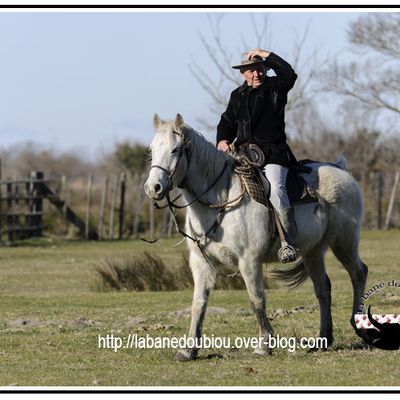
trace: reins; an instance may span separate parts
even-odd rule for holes
[[[168,179],[167,186],[165,190],[168,195],[167,200],[167,204],[163,206],[159,206],[155,200],[153,200],[153,206],[157,209],[163,209],[171,205],[174,208],[183,209],[198,201],[201,205],[211,208],[225,208],[242,199],[245,193],[245,188],[241,179],[241,192],[235,199],[226,201],[220,204],[210,204],[200,199],[211,190],[219,181],[225,172],[228,165],[228,160],[225,160],[224,166],[218,176],[214,180],[209,187],[204,190],[201,194],[197,195],[187,186],[185,187],[193,198],[193,199],[186,204],[181,206],[174,203],[181,197],[180,193],[172,202],[169,197],[169,193],[172,189],[172,180],[183,154],[186,154],[188,165],[190,160],[189,156],[189,152],[187,149],[186,140],[180,132],[174,131],[172,132],[182,138],[182,143],[180,147],[177,161],[171,172],[158,164],[152,165],[150,169],[155,168],[161,169],[163,171],[168,175]]]
[[[241,193],[232,200],[228,199],[222,203],[214,204],[202,200],[202,197],[208,193],[220,180],[226,171],[229,163],[226,159],[221,171],[207,188],[201,194],[196,195],[192,189],[186,184],[185,188],[193,198],[187,204],[180,206],[175,203],[181,196],[181,194],[171,201],[170,194],[172,187],[172,180],[177,170],[178,166],[183,154],[186,154],[188,166],[190,161],[188,148],[184,136],[179,132],[173,131],[173,133],[178,135],[183,139],[179,151],[178,158],[172,171],[170,171],[159,165],[152,165],[152,168],[158,168],[165,172],[168,176],[167,186],[165,190],[165,196],[168,203],[164,206],[160,206],[153,199],[153,206],[158,209],[163,209],[168,207],[177,232],[185,238],[190,240],[197,245],[199,250],[210,267],[215,271],[215,268],[206,252],[205,247],[202,242],[210,238],[210,235],[214,234],[216,230],[221,223],[227,209],[239,204],[247,191],[240,175]],[[180,228],[175,215],[174,209],[184,209],[195,203],[197,202],[203,206],[212,209],[218,209],[214,223],[199,237],[193,237]],[[165,226],[159,237],[153,240],[141,239],[149,243],[154,243],[159,240],[166,228]],[[171,225],[168,222],[167,226]],[[229,197],[229,189],[228,194]]]

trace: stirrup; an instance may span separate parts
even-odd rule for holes
[[[296,250],[293,246],[292,246],[286,241],[282,241],[281,243],[281,247],[278,251],[277,255],[280,262],[282,263],[286,263],[295,261],[297,257]]]

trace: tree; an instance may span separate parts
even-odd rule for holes
[[[377,115],[380,111],[385,111],[396,116],[396,121],[400,112],[400,40],[400,13],[380,13],[378,14],[369,14],[362,16],[350,24],[348,32],[348,39],[358,59],[350,64],[333,63],[321,76],[321,90],[333,92],[342,96],[347,100],[346,108],[357,106],[366,113]]]
[[[117,161],[121,164],[134,176],[142,173],[145,168],[146,159],[148,151],[146,147],[142,145],[136,144],[131,144],[128,142],[124,142],[119,144],[115,150],[114,154]]]
[[[134,214],[132,230],[132,236],[137,238],[139,231],[143,205],[144,201],[143,191],[143,187],[146,177],[146,161],[148,153],[148,150],[145,146],[137,144],[131,144],[128,142],[123,142],[118,145],[114,153],[115,158],[129,171],[133,179],[134,191],[135,195]]]

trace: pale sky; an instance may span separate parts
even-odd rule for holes
[[[117,142],[127,139],[148,144],[153,134],[152,117],[155,111],[163,118],[173,118],[179,111],[191,126],[199,130],[198,118],[208,116],[209,99],[188,69],[193,58],[206,69],[213,69],[201,43],[199,32],[209,37],[211,33],[206,12],[141,12],[124,10],[120,12],[0,12],[0,147],[7,147],[14,144],[29,141],[63,150],[81,148],[91,157],[107,149],[112,149]],[[308,53],[318,47],[323,54],[339,54],[343,61],[352,54],[347,50],[346,30],[349,23],[362,13],[334,12],[306,12],[272,12],[269,18],[271,50],[282,56],[288,56],[296,36],[310,23],[310,29],[305,49]],[[222,25],[222,32],[228,47],[240,59],[242,35],[250,42],[253,35],[249,13],[235,12],[225,14]],[[213,132],[203,132],[212,141]],[[235,73],[227,64],[227,70]]]

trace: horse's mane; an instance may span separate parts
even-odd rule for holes
[[[201,170],[207,179],[214,179],[216,175],[224,168],[226,161],[229,164],[233,164],[234,160],[231,156],[224,152],[217,150],[214,144],[208,141],[202,134],[185,124],[185,135],[191,144],[190,147],[194,157],[196,157],[198,170]]]

